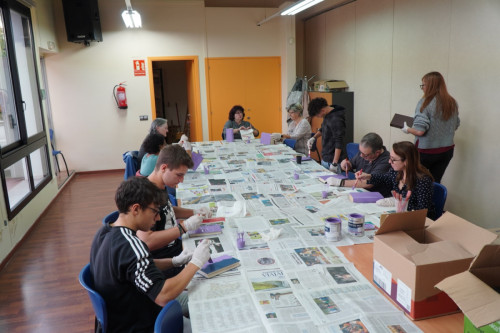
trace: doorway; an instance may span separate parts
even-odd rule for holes
[[[148,57],[148,67],[150,75],[150,88],[152,111],[152,119],[159,117],[168,119],[169,125],[169,132],[167,138],[168,143],[177,142],[182,134],[186,134],[191,142],[202,141],[202,136],[200,95],[198,62],[198,57],[181,57]]]

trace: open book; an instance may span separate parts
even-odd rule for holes
[[[329,175],[319,176],[318,178],[321,182],[326,184],[328,178],[332,178],[331,177],[339,179],[350,179],[343,174],[333,174]]]
[[[211,278],[217,275],[239,266],[240,266],[240,260],[228,255],[224,255],[217,258],[213,259],[213,263],[208,263],[208,262],[204,265],[202,269],[200,269],[198,273],[207,278]]]
[[[378,192],[351,192],[349,195],[349,199],[351,202],[358,203],[374,203],[378,200],[383,198],[382,194]]]

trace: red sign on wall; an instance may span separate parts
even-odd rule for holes
[[[133,60],[134,72],[134,76],[144,76],[146,75],[145,62],[144,60]]]

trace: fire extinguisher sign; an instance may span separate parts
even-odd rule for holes
[[[145,61],[146,60],[133,60],[134,72],[134,76],[146,76]]]

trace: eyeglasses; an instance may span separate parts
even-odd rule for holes
[[[398,161],[402,161],[404,159],[395,159],[391,157],[390,156],[389,161],[390,163],[394,163]]]
[[[151,210],[156,214],[154,216],[155,218],[159,215],[160,211],[160,210],[153,208],[148,206],[147,208]]]
[[[372,153],[374,152],[371,152],[367,154],[364,153],[360,151],[360,153],[359,151],[361,157],[364,158],[366,158],[374,154]]]

